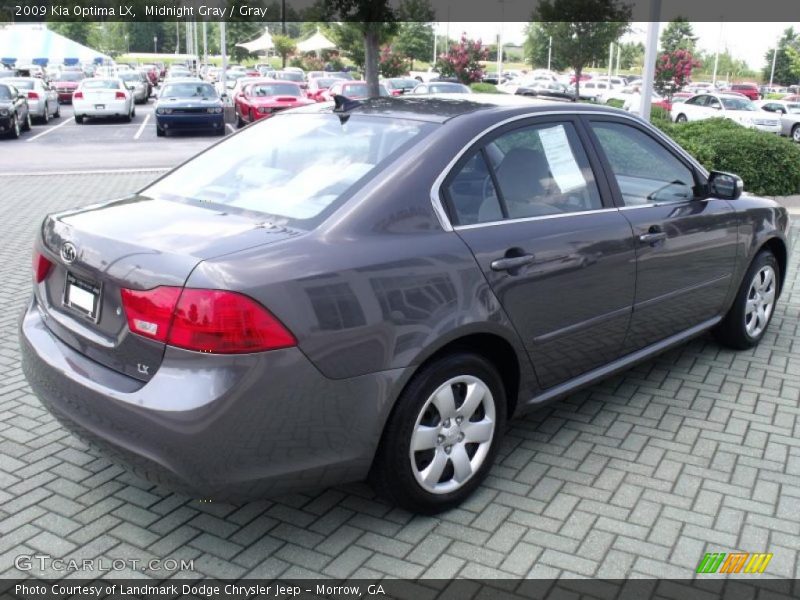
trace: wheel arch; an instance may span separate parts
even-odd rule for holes
[[[763,242],[759,248],[757,254],[763,250],[769,250],[775,257],[778,263],[779,269],[779,282],[778,295],[782,292],[785,280],[788,263],[788,250],[784,241],[777,237],[771,237]]]

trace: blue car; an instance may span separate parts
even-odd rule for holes
[[[156,133],[160,137],[172,131],[212,131],[218,135],[225,135],[224,107],[223,102],[212,85],[198,80],[176,80],[165,83],[155,106]]]

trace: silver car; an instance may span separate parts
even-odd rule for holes
[[[31,119],[37,119],[44,123],[48,123],[51,118],[60,118],[60,106],[56,90],[37,77],[23,77],[6,79],[3,82],[13,85],[23,94],[27,96],[28,103]]]
[[[147,102],[149,97],[149,84],[146,79],[146,75],[138,71],[131,70],[127,71],[121,71],[118,76],[123,82],[127,89],[129,89],[133,95],[134,102],[137,104],[143,104]]]
[[[789,137],[795,142],[800,143],[800,102],[796,102],[777,100],[763,100],[756,103],[762,110],[780,115],[781,129],[781,135]]]

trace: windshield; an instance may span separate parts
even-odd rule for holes
[[[175,200],[205,202],[269,214],[275,217],[272,223],[312,228],[391,160],[436,125],[414,121],[368,117],[354,115],[343,124],[338,116],[327,114],[296,114],[275,117],[245,129],[228,140],[214,146],[143,191],[142,195]]]
[[[87,79],[82,82],[83,89],[119,89],[119,83],[117,80],[97,79]]]
[[[334,78],[316,78],[314,81],[314,85],[319,89],[327,89],[336,82],[341,80]]]
[[[124,81],[141,81],[141,78],[139,74],[135,72],[125,72],[127,73],[122,73],[120,74],[120,78]]]
[[[187,82],[188,83],[175,83],[166,85],[160,96],[164,98],[190,98],[194,97],[209,98],[216,98],[217,94],[215,89],[211,84]]]
[[[20,89],[30,90],[34,88],[34,81],[27,79],[14,79],[8,82]]]
[[[719,97],[725,109],[732,110],[753,111],[757,110],[756,106],[750,100],[745,97],[740,98],[734,97]]]
[[[301,82],[305,80],[303,74],[295,72],[276,72],[276,78],[279,79],[297,82]]]
[[[430,93],[469,93],[470,89],[466,86],[461,84],[430,84]]]
[[[255,84],[250,87],[249,91],[249,95],[259,97],[285,95],[300,97],[302,93],[300,89],[297,85],[288,83],[276,83],[272,84]]]

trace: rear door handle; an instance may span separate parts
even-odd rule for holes
[[[524,255],[497,259],[491,262],[490,266],[493,271],[508,271],[516,269],[531,263],[534,259],[533,255],[524,254]]]
[[[654,244],[658,242],[663,241],[667,239],[667,233],[662,231],[653,231],[640,235],[639,238],[640,242],[648,244]]]

